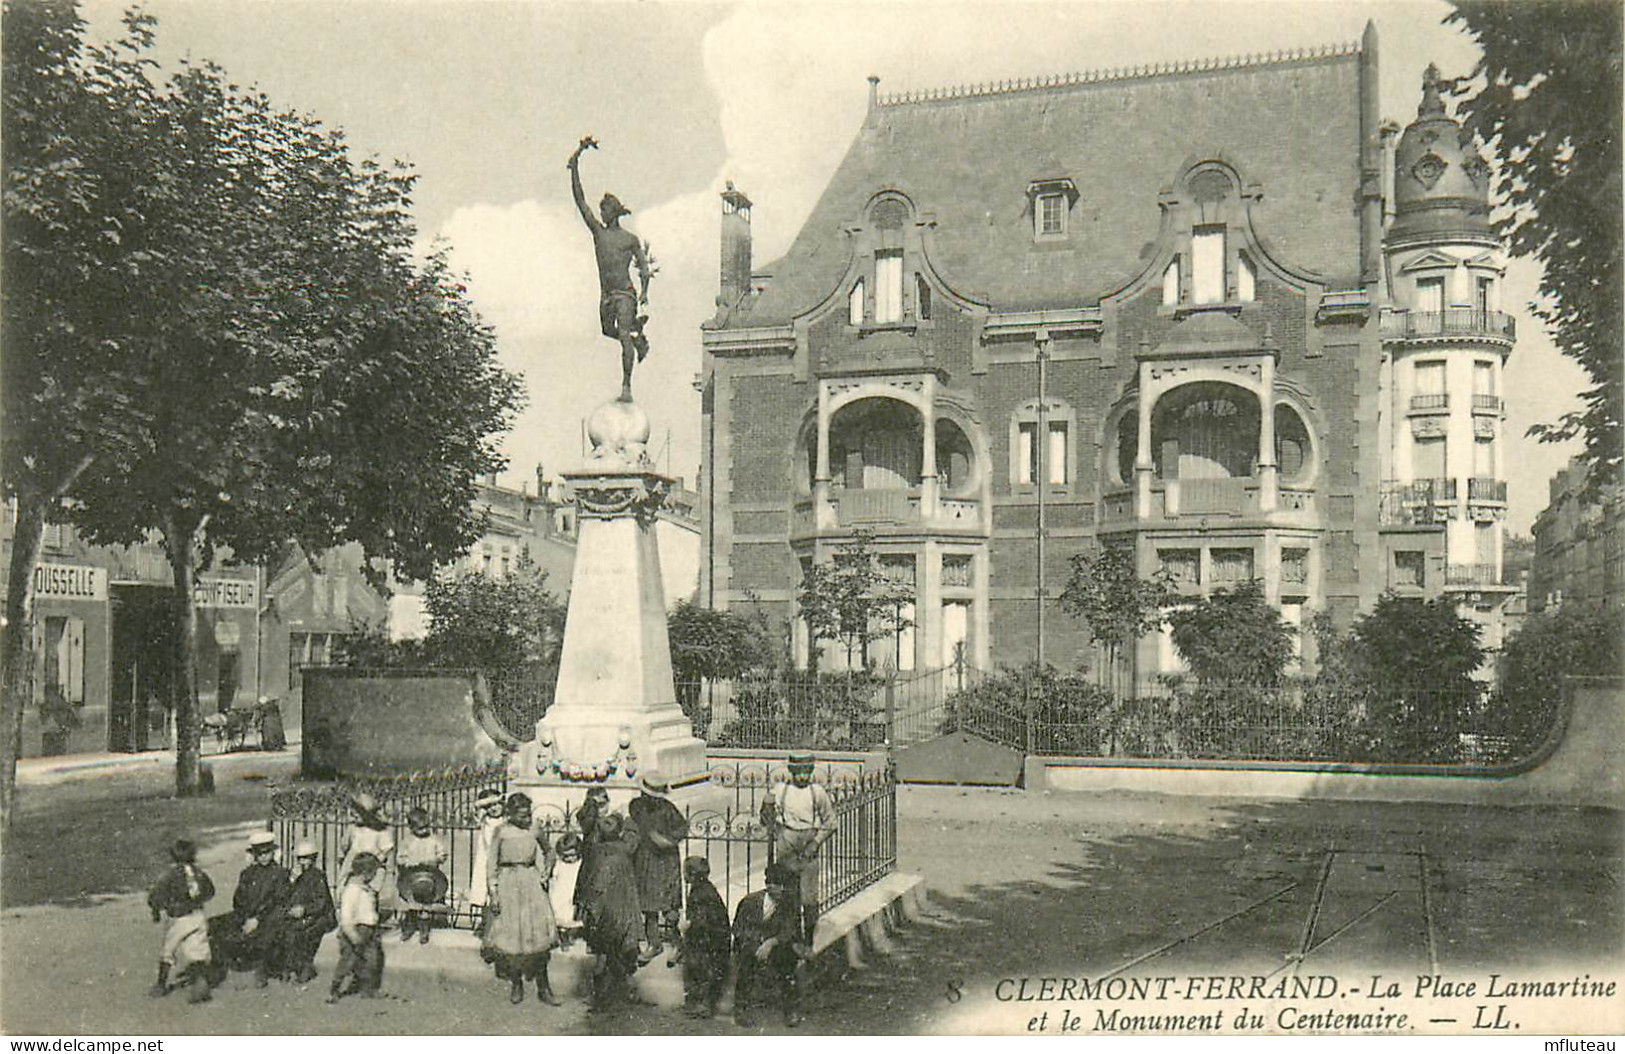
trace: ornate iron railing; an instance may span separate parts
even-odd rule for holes
[[[472,875],[473,850],[482,820],[473,802],[487,790],[507,791],[506,766],[495,764],[320,786],[282,789],[272,794],[271,826],[286,861],[301,839],[315,843],[329,886],[338,887],[343,845],[353,821],[351,802],[364,790],[374,795],[399,844],[407,813],[416,806],[429,811],[432,831],[448,841],[448,915],[452,925],[473,926],[479,921],[479,910],[469,904],[468,890],[483,877]],[[836,813],[836,829],[821,851],[817,902],[824,909],[849,899],[897,867],[896,781],[890,767],[866,768],[864,764],[825,762],[815,768],[814,779],[827,789]],[[762,887],[766,867],[773,859],[772,836],[762,819],[762,807],[775,785],[789,777],[783,762],[714,764],[707,782],[730,793],[722,806],[685,809],[688,832],[681,846],[682,856],[702,856],[711,864],[712,878],[730,908],[748,893]],[[578,799],[536,806],[536,824],[555,841],[566,833],[580,833],[575,817],[585,791]],[[566,880],[564,871],[555,871],[556,880]]]
[[[1507,487],[1506,482],[1492,478],[1473,477],[1468,479],[1468,500],[1476,502],[1491,502],[1506,503]]]
[[[1458,307],[1435,311],[1397,311],[1383,316],[1382,334],[1385,339],[1417,339],[1439,337],[1487,337],[1499,340],[1512,341],[1516,339],[1516,323],[1513,317],[1505,313],[1466,307]]]
[[[1519,706],[1475,683],[1454,688],[1431,685],[1360,685],[1303,679],[1276,686],[1194,683],[1125,685],[1121,692],[1079,676],[1027,669],[985,674],[977,688],[949,701],[947,728],[959,728],[1029,754],[1116,758],[1195,759],[1441,764],[1506,762],[1530,755],[1547,735],[1550,724],[1521,720]]]
[[[1429,394],[1419,394],[1411,396],[1409,406],[1410,412],[1431,412],[1448,410],[1449,404],[1449,397],[1447,393],[1433,393]]]
[[[507,769],[503,761],[481,766],[472,765],[322,785],[285,788],[273,792],[271,800],[271,829],[277,836],[283,860],[292,862],[296,843],[309,839],[316,847],[330,886],[338,887],[343,848],[355,819],[351,804],[357,794],[367,791],[378,800],[380,814],[390,823],[397,846],[406,828],[406,814],[418,806],[429,812],[433,831],[445,838],[449,855],[446,870],[449,886],[447,903],[453,924],[472,924],[476,918],[468,903],[468,892],[476,876],[472,875],[473,851],[481,820],[475,801],[487,791],[507,792]]]

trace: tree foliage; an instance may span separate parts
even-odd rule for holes
[[[433,578],[426,587],[424,600],[429,627],[421,645],[421,654],[428,665],[498,670],[529,664],[557,665],[562,644],[566,607],[547,585],[547,574],[523,555],[513,569],[505,576],[495,577],[480,571],[462,571]]]
[[[472,502],[476,477],[502,466],[495,444],[519,405],[519,379],[498,367],[494,340],[439,254],[419,263],[410,208],[413,176],[404,166],[352,160],[341,134],[234,84],[218,66],[185,64],[162,84],[154,80],[152,20],[133,14],[118,45],[87,48],[71,3],[6,4],[6,267],[8,276],[28,275],[6,294],[6,486],[37,519],[68,516],[93,543],[129,543],[160,530],[174,572],[181,645],[176,679],[177,790],[190,794],[198,785],[192,579],[221,549],[252,562],[294,538],[310,553],[352,540],[408,577],[424,577],[476,539],[481,526]],[[27,625],[22,610],[7,610],[11,626]]]
[[[1293,631],[1283,621],[1277,608],[1265,599],[1260,583],[1253,581],[1229,590],[1219,589],[1186,608],[1168,614],[1174,644],[1199,682],[1244,684],[1255,687],[1277,686],[1292,655]]]
[[[1092,639],[1107,649],[1106,669],[1114,677],[1120,656],[1142,636],[1161,628],[1164,621],[1162,611],[1178,599],[1178,594],[1162,576],[1142,580],[1138,575],[1132,547],[1103,546],[1094,550],[1072,555],[1070,576],[1059,597],[1060,607],[1069,614],[1085,620]]]
[[[752,617],[733,610],[713,610],[683,599],[668,617],[668,636],[675,679],[680,682],[739,677],[749,671],[773,667],[777,658],[773,637],[761,617]]]
[[[809,628],[815,667],[820,642],[833,642],[843,645],[849,669],[859,657],[867,667],[869,644],[908,627],[911,623],[902,610],[914,600],[912,590],[890,580],[874,550],[874,534],[860,530],[848,541],[838,546],[830,561],[813,563],[805,572],[798,590],[799,609]]]
[[[1556,346],[1585,369],[1593,385],[1581,395],[1583,409],[1563,415],[1555,424],[1537,425],[1530,432],[1550,442],[1583,436],[1597,487],[1620,479],[1625,367],[1621,354],[1621,6],[1608,2],[1509,3],[1498,0],[1459,0],[1446,22],[1460,25],[1483,51],[1474,73],[1458,82],[1459,112],[1467,127],[1495,149],[1500,161],[1496,192],[1511,211],[1501,225],[1514,254],[1539,260],[1544,270],[1535,314],[1549,325]]]
[[[1371,612],[1357,620],[1352,630],[1360,674],[1373,685],[1423,688],[1440,692],[1470,690],[1473,686],[1473,674],[1485,660],[1478,626],[1458,613],[1454,599],[1445,595],[1427,600],[1384,593]]]
[[[1549,728],[1563,704],[1566,677],[1620,677],[1625,674],[1625,609],[1572,604],[1529,616],[1505,644],[1497,666],[1504,711],[1496,715],[1505,726],[1502,731],[1515,735]]]

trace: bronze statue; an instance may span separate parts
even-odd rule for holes
[[[619,341],[622,351],[623,384],[620,401],[631,402],[631,378],[635,362],[641,362],[648,352],[648,342],[643,329],[648,317],[638,310],[648,304],[648,287],[652,273],[645,245],[632,233],[619,226],[619,217],[631,213],[614,194],[606,193],[600,203],[601,220],[591,212],[586,202],[578,171],[580,155],[586,150],[598,148],[598,141],[588,136],[582,139],[568,161],[575,203],[594,240],[601,289],[600,312],[602,334]],[[632,286],[629,267],[635,260],[641,281],[637,290]]]

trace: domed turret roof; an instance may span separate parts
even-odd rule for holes
[[[1439,69],[1430,63],[1423,77],[1423,96],[1416,119],[1405,129],[1397,148],[1395,162],[1395,219],[1388,232],[1388,241],[1419,242],[1447,241],[1461,238],[1476,241],[1495,238],[1490,226],[1488,197],[1491,169],[1474,147],[1471,135],[1448,115],[1441,95]]]

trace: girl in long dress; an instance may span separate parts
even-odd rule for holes
[[[548,973],[550,953],[558,937],[547,886],[555,860],[545,832],[534,828],[530,799],[520,792],[509,796],[505,809],[506,823],[494,834],[487,861],[487,927],[482,945],[496,966],[498,975],[510,981],[510,1001],[517,1004],[524,1000],[524,980],[535,979],[538,999],[551,1006],[561,1005],[552,991]]]

